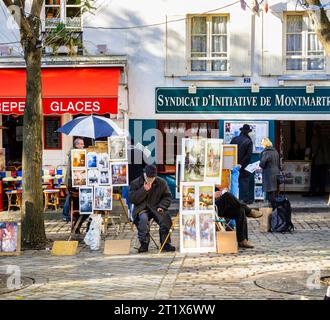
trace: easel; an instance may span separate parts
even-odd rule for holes
[[[113,194],[113,201],[116,201],[115,200],[120,202],[121,208],[124,214],[113,215],[110,211],[105,211],[103,219],[104,219],[103,234],[105,238],[107,236],[108,226],[109,220],[115,227],[116,236],[119,236],[120,232],[122,232],[127,224],[129,224],[132,232],[134,232],[133,224],[130,219],[129,217],[127,205],[124,202],[120,194]],[[115,224],[115,219],[119,219],[120,223]],[[122,227],[122,222],[121,220],[123,216],[124,218],[124,224]]]
[[[174,229],[176,224],[179,220],[180,216],[180,213],[178,212],[175,217],[172,223],[172,225],[163,243],[162,244],[160,250],[159,248],[159,253],[161,253],[168,239],[172,233]]]

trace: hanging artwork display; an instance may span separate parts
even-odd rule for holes
[[[253,153],[260,153],[263,149],[262,144],[261,146],[261,141],[264,137],[268,137],[269,133],[269,121],[243,121],[245,122],[237,121],[224,121],[224,144],[230,144],[231,140],[236,137],[241,133],[240,129],[244,124],[248,124],[252,130],[249,134],[252,140],[253,144]]]
[[[5,221],[0,221],[0,256],[16,255],[20,255],[21,233],[20,223],[16,221],[15,222]]]
[[[100,171],[102,170],[109,169],[109,160],[108,153],[98,153],[97,156],[97,167]]]
[[[71,152],[71,162],[72,168],[81,169],[85,169],[86,167],[86,150],[84,149],[72,149]]]
[[[112,161],[118,161],[116,162],[122,161],[126,161],[128,160],[127,151],[127,140],[126,136],[114,136],[108,138],[108,146],[109,160]]]
[[[110,171],[108,170],[101,170],[100,172],[99,181],[99,185],[110,185]]]
[[[216,245],[214,217],[214,207],[215,203],[214,194],[215,186],[213,183],[201,182],[182,182],[181,185],[180,212],[180,221],[181,225],[180,232],[180,250],[182,253],[191,252],[216,252]]]
[[[206,153],[205,162],[206,160],[205,169],[205,174],[204,181],[207,181],[217,183],[221,183],[222,165],[223,150],[222,145],[223,140],[219,139],[207,139],[206,142]]]
[[[182,181],[187,182],[200,182],[204,181],[205,173],[205,159],[206,143],[206,139],[192,139],[188,138],[188,139],[184,138],[182,141],[182,146],[184,161],[184,168],[182,171],[183,176]]]
[[[74,169],[73,167],[72,172],[72,187],[76,187],[85,186],[87,185],[87,170],[85,169]]]
[[[128,163],[126,162],[113,162],[110,164],[111,184],[111,185],[116,186],[127,186],[128,184]]]
[[[87,155],[87,168],[90,169],[96,169],[97,167],[97,153],[95,152],[88,152]]]
[[[112,210],[112,199],[113,191],[112,186],[96,186],[94,189],[94,210],[100,210],[105,211]]]
[[[99,185],[100,181],[100,171],[96,169],[90,169],[92,170],[87,170],[87,185],[90,186]]]
[[[79,208],[80,214],[93,214],[93,187],[80,187],[79,190]]]

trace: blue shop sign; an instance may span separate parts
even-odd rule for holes
[[[167,87],[158,87],[155,91],[155,99],[156,113],[163,114],[172,114],[187,113],[191,114],[210,113],[256,113],[260,114],[279,113],[330,113],[330,87],[315,87],[314,93],[310,94],[306,93],[306,87],[262,87],[258,93],[251,92],[251,87],[230,87],[222,88],[198,87],[196,94],[188,94],[188,87],[177,87],[173,88]]]

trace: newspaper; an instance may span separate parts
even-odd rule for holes
[[[256,161],[258,162],[255,162],[251,164],[250,164],[244,169],[247,171],[251,173],[253,173],[258,169],[260,169],[259,165],[260,163],[260,161]]]

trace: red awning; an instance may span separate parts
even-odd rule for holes
[[[114,114],[118,113],[118,90],[120,74],[120,68],[116,67],[110,68],[99,67],[101,68],[48,68],[42,70],[42,84],[43,106],[44,114],[63,114],[67,113],[72,114],[92,114],[101,114],[110,113]],[[26,73],[25,69],[0,69],[0,114],[23,114],[24,110],[26,89]]]

